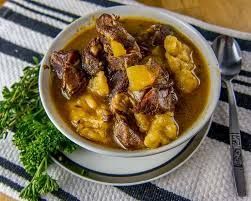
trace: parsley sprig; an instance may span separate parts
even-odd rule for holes
[[[2,92],[3,98],[0,102],[0,138],[4,139],[10,131],[13,132],[13,141],[20,152],[20,159],[23,164],[26,171],[33,177],[29,184],[21,191],[20,196],[25,199],[33,201],[37,200],[42,195],[54,191],[58,189],[58,185],[54,179],[47,174],[47,168],[50,161],[50,154],[56,154],[58,151],[71,152],[76,149],[76,145],[63,136],[53,125],[48,118],[42,106],[38,89],[38,78],[40,66],[37,58],[34,58],[35,65],[26,67],[23,71],[23,76],[21,76],[19,81],[13,84],[10,88],[4,87]]]

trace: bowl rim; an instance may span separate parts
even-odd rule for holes
[[[194,28],[190,25],[161,10],[154,8],[139,6],[124,5],[122,6],[118,6],[101,9],[97,11],[81,17],[70,24],[58,34],[56,38],[52,42],[41,62],[41,66],[39,74],[39,92],[42,104],[49,118],[58,130],[70,140],[84,148],[94,152],[107,155],[123,157],[141,157],[160,153],[174,148],[186,142],[198,133],[210,118],[214,111],[218,102],[220,93],[221,81],[218,61],[217,60],[212,49],[204,37]],[[210,102],[208,97],[206,106],[198,119],[194,122],[192,126],[185,131],[180,137],[168,144],[154,149],[134,150],[135,151],[121,150],[103,146],[79,136],[72,135],[72,132],[66,131],[65,127],[59,124],[58,120],[55,114],[51,112],[50,105],[46,100],[46,90],[43,86],[44,78],[45,75],[43,66],[46,65],[47,61],[52,50],[56,50],[55,45],[66,33],[71,31],[73,26],[79,27],[85,23],[89,23],[94,16],[97,16],[105,12],[119,14],[120,12],[124,13],[128,10],[128,14],[122,15],[128,17],[140,17],[149,18],[160,22],[163,21],[170,21],[166,24],[169,24],[179,31],[180,28],[184,30],[180,32],[190,39],[192,43],[197,43],[196,47],[197,47],[207,63],[210,77],[210,87],[209,96],[212,97]],[[191,36],[195,37],[197,41],[192,41]],[[78,28],[73,32],[68,34],[74,34]],[[131,14],[133,10],[137,14]],[[190,33],[190,38],[186,35]],[[158,19],[159,16],[162,20]]]

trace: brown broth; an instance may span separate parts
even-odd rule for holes
[[[200,80],[200,85],[195,91],[188,95],[178,95],[179,99],[178,103],[175,110],[175,119],[179,126],[180,136],[187,129],[198,119],[204,108],[207,103],[209,91],[209,77],[208,68],[206,63],[203,57],[197,48],[193,44],[190,40],[180,33],[174,30],[176,37],[183,42],[185,42],[193,51],[193,60],[197,66],[196,73]],[[67,43],[64,49],[68,50],[73,49],[82,50],[92,38],[94,38],[97,34],[94,27],[90,27],[79,32]],[[144,19],[130,18],[127,19],[123,19],[122,22],[130,34],[134,35],[149,27],[151,25],[157,22]],[[54,97],[56,108],[57,106],[58,110],[65,119],[66,122],[70,124],[65,106],[66,99],[62,96],[60,90],[58,89],[58,85],[53,85],[52,90],[52,96]]]

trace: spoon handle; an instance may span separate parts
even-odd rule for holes
[[[231,81],[227,81],[225,82],[226,84],[228,93],[229,107],[229,114],[230,112],[229,119],[229,124],[230,142],[230,146],[231,156],[232,162],[233,174],[238,195],[242,197],[246,196],[246,185],[244,173],[244,169],[242,155],[242,148],[240,131],[238,118],[236,101]]]

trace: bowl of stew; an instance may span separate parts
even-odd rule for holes
[[[56,37],[42,61],[39,78],[39,88],[42,103],[51,121],[65,136],[80,146],[87,149],[98,153],[116,156],[127,157],[143,156],[160,153],[175,148],[182,147],[203,128],[212,115],[218,101],[220,90],[220,75],[216,58],[212,50],[205,39],[191,26],[164,12],[152,8],[129,6],[119,6],[101,10],[80,18],[72,23]]]

